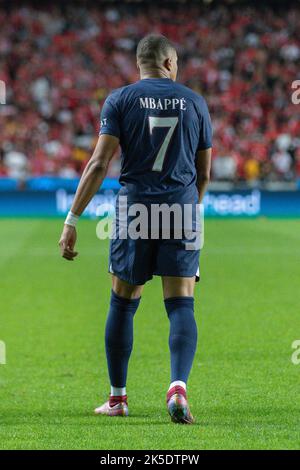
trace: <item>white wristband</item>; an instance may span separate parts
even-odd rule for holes
[[[79,216],[76,215],[70,211],[68,213],[64,223],[65,225],[69,225],[73,227],[76,227],[76,225],[79,219]]]

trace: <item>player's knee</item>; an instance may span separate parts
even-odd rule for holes
[[[165,276],[162,278],[164,297],[165,299],[177,297],[193,297],[194,293],[195,279],[194,277],[189,278],[179,277],[171,277]]]
[[[143,286],[139,285],[133,285],[126,282],[118,278],[117,276],[113,275],[112,278],[112,288],[115,294],[116,294],[120,297],[127,299],[137,299],[141,297]]]

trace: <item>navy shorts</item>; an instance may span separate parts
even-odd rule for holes
[[[138,285],[143,285],[155,275],[162,276],[187,277],[195,277],[199,281],[199,264],[200,250],[199,235],[200,231],[198,223],[196,220],[196,204],[190,204],[192,211],[189,218],[192,222],[191,229],[187,230],[180,229],[180,232],[176,232],[175,227],[179,227],[174,221],[169,224],[170,233],[168,237],[162,235],[161,230],[161,226],[165,230],[166,224],[162,222],[157,225],[153,223],[153,219],[149,218],[147,225],[147,238],[133,238],[128,235],[128,227],[132,219],[129,208],[132,207],[133,201],[126,205],[124,211],[121,202],[121,198],[117,197],[116,212],[114,223],[113,237],[110,243],[109,268],[109,272],[114,274],[119,278],[131,284]],[[150,234],[151,230],[151,226],[160,227],[155,238]],[[147,213],[151,212],[151,203],[143,201],[143,205],[148,208]],[[182,220],[181,227],[188,228]],[[123,226],[127,227],[121,236]]]
[[[109,272],[114,274],[119,278],[131,284],[138,285],[143,285],[155,275],[164,276],[193,277],[199,278],[199,260],[200,250],[187,250],[186,245],[187,241],[183,239],[164,239],[154,240],[140,239],[134,240],[129,238],[124,240],[118,239],[111,240],[109,262]]]
[[[194,227],[190,232],[180,232],[180,238],[171,231],[171,237],[165,238],[159,232],[154,240],[148,233],[147,238],[140,238],[134,239],[128,236],[127,228],[125,229],[126,237],[120,236],[121,227],[123,226],[122,219],[119,212],[116,208],[116,216],[114,222],[114,239],[113,237],[110,244],[109,267],[109,272],[115,274],[121,279],[131,284],[138,285],[142,285],[153,277],[153,275],[165,276],[188,277],[195,277],[199,281],[199,268],[200,244],[197,243],[197,232]],[[127,213],[125,214],[126,228],[130,218]]]

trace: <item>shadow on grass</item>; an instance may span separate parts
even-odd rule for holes
[[[20,409],[0,409],[0,418],[2,426],[6,425],[13,426],[28,424],[37,425],[57,425],[55,424],[90,426],[111,426],[112,422],[117,426],[141,426],[150,425],[163,426],[172,424],[167,414],[162,415],[162,409],[152,410],[151,415],[136,411],[126,418],[118,417],[114,419],[110,417],[94,415],[93,411],[87,411],[80,409],[73,410],[64,408],[32,410]],[[228,426],[253,425],[264,422],[270,424],[284,424],[296,420],[300,421],[300,407],[290,406],[270,406],[264,407],[231,406],[225,407],[207,407],[196,412],[196,426],[206,427],[211,426]]]
[[[114,419],[106,416],[97,416],[92,412],[88,412],[65,410],[60,409],[42,410],[39,411],[35,410],[19,410],[15,409],[11,410],[0,411],[1,426],[16,426],[29,424],[32,425],[57,425],[78,426],[79,423],[82,426],[111,426],[139,426],[152,425],[159,426],[174,425],[166,412],[163,417],[160,412],[150,415],[134,413],[125,418],[123,417],[115,417]],[[197,421],[194,425],[198,426],[203,424]]]

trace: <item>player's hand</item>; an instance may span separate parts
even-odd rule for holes
[[[62,257],[70,261],[73,261],[74,259],[78,254],[78,252],[74,251],[74,249],[77,237],[76,228],[72,226],[68,225],[65,224],[63,230],[59,243],[60,248]]]

